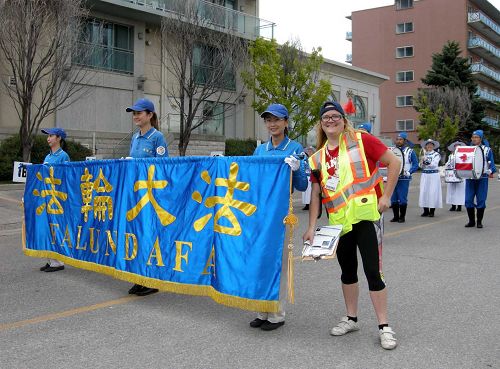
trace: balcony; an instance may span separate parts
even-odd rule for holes
[[[497,88],[500,89],[500,73],[490,68],[484,64],[477,62],[479,63],[474,63],[470,65],[470,69],[476,80],[480,80]]]
[[[352,64],[352,54],[347,54],[346,57],[346,63],[348,63]]]
[[[479,87],[476,91],[476,95],[480,97],[481,99],[494,103],[499,103],[500,101],[500,97],[494,94],[488,92],[480,88]]]
[[[192,0],[192,4],[197,8],[199,17],[205,21],[206,26],[212,29],[223,32],[233,32],[246,39],[253,40],[259,37],[270,39],[274,38],[274,31],[275,23],[241,12],[203,0]],[[183,14],[186,2],[175,0],[89,0],[88,2],[93,10],[111,12],[115,15],[147,22],[157,24],[161,23],[161,17],[176,17]]]
[[[498,119],[496,118],[487,116],[482,119],[482,123],[483,122],[490,126],[498,129],[499,127],[500,129],[500,124]]]
[[[500,50],[486,41],[482,38],[478,36],[475,36],[468,39],[468,49],[478,55],[492,64],[500,68]]]
[[[352,32],[346,32],[346,40],[348,41],[352,41]]]
[[[468,24],[474,29],[480,33],[485,35],[496,42],[500,41],[500,26],[481,12],[478,11],[468,12]]]

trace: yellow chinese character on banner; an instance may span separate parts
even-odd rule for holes
[[[126,216],[127,220],[131,221],[136,218],[144,206],[151,202],[151,203],[163,226],[167,226],[175,221],[176,217],[172,215],[162,208],[160,206],[154,197],[153,193],[153,189],[162,189],[166,187],[168,183],[166,180],[161,180],[153,181],[155,169],[155,165],[150,165],[148,169],[148,179],[136,181],[134,185],[134,193],[142,189],[147,189],[147,191],[135,206],[131,209],[127,211]]]
[[[93,176],[89,173],[88,168],[85,168],[84,173],[81,177],[82,182],[80,185],[83,205],[80,212],[84,214],[84,222],[88,221],[88,213],[93,210],[94,217],[100,221],[104,221],[106,217],[106,213],[108,213],[108,219],[112,220],[113,214],[113,202],[111,196],[95,196],[93,205],[91,205],[94,190],[98,193],[108,193],[112,191],[113,187],[105,177],[102,171],[102,168],[100,168],[99,174],[96,180],[92,182]]]
[[[41,172],[37,172],[36,177],[38,180],[42,181],[46,184],[50,185],[50,190],[42,190],[40,193],[37,189],[33,190],[33,196],[39,196],[43,198],[51,196],[47,204],[43,204],[36,208],[36,212],[39,216],[46,208],[48,214],[63,214],[64,210],[59,200],[66,201],[68,195],[55,189],[56,185],[61,185],[62,180],[54,177],[54,168],[50,166],[49,171],[49,178],[42,178]]]
[[[250,188],[250,184],[246,182],[240,182],[236,180],[239,168],[237,163],[233,162],[230,166],[230,171],[229,178],[215,178],[215,186],[222,187],[227,187],[227,191],[224,197],[216,196],[208,197],[205,201],[206,208],[212,208],[217,204],[222,204],[215,214],[214,219],[214,231],[220,233],[237,236],[241,235],[242,229],[238,221],[231,208],[236,208],[248,216],[252,215],[257,209],[256,205],[233,199],[235,189],[242,191],[248,191]],[[193,227],[198,232],[204,229],[206,225],[211,218],[213,214],[208,214],[195,221]],[[211,178],[207,171],[202,172],[201,177],[207,184],[211,185]],[[203,199],[199,192],[195,191],[192,195],[192,199],[201,204]],[[218,221],[222,218],[227,219],[231,225],[231,227],[220,225]]]
[[[111,196],[104,196],[100,195],[95,197],[94,202],[94,218],[97,214],[97,219],[100,221],[104,221],[106,217],[106,211],[108,214],[108,219],[112,220],[113,214],[113,202]],[[113,189],[113,187],[105,177],[102,171],[101,167],[97,178],[94,182],[93,189],[98,193],[110,193]]]

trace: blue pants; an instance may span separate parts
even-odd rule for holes
[[[473,208],[475,207],[479,209],[486,207],[486,201],[488,189],[488,177],[483,177],[479,179],[466,179],[465,204],[465,208]],[[476,199],[476,206],[474,203],[474,196]]]
[[[399,179],[397,183],[391,198],[391,204],[407,205],[407,199],[409,188],[410,180],[408,179]]]

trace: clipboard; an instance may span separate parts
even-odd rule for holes
[[[316,229],[312,244],[308,243],[309,242],[304,243],[304,247],[302,253],[302,260],[312,260],[317,261],[321,259],[334,259],[336,256],[336,251],[342,229],[342,225],[329,225],[319,227]]]

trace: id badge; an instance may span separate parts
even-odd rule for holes
[[[338,185],[339,181],[339,177],[335,176],[330,176],[327,181],[325,186],[326,188],[327,189],[331,191],[335,191]]]

